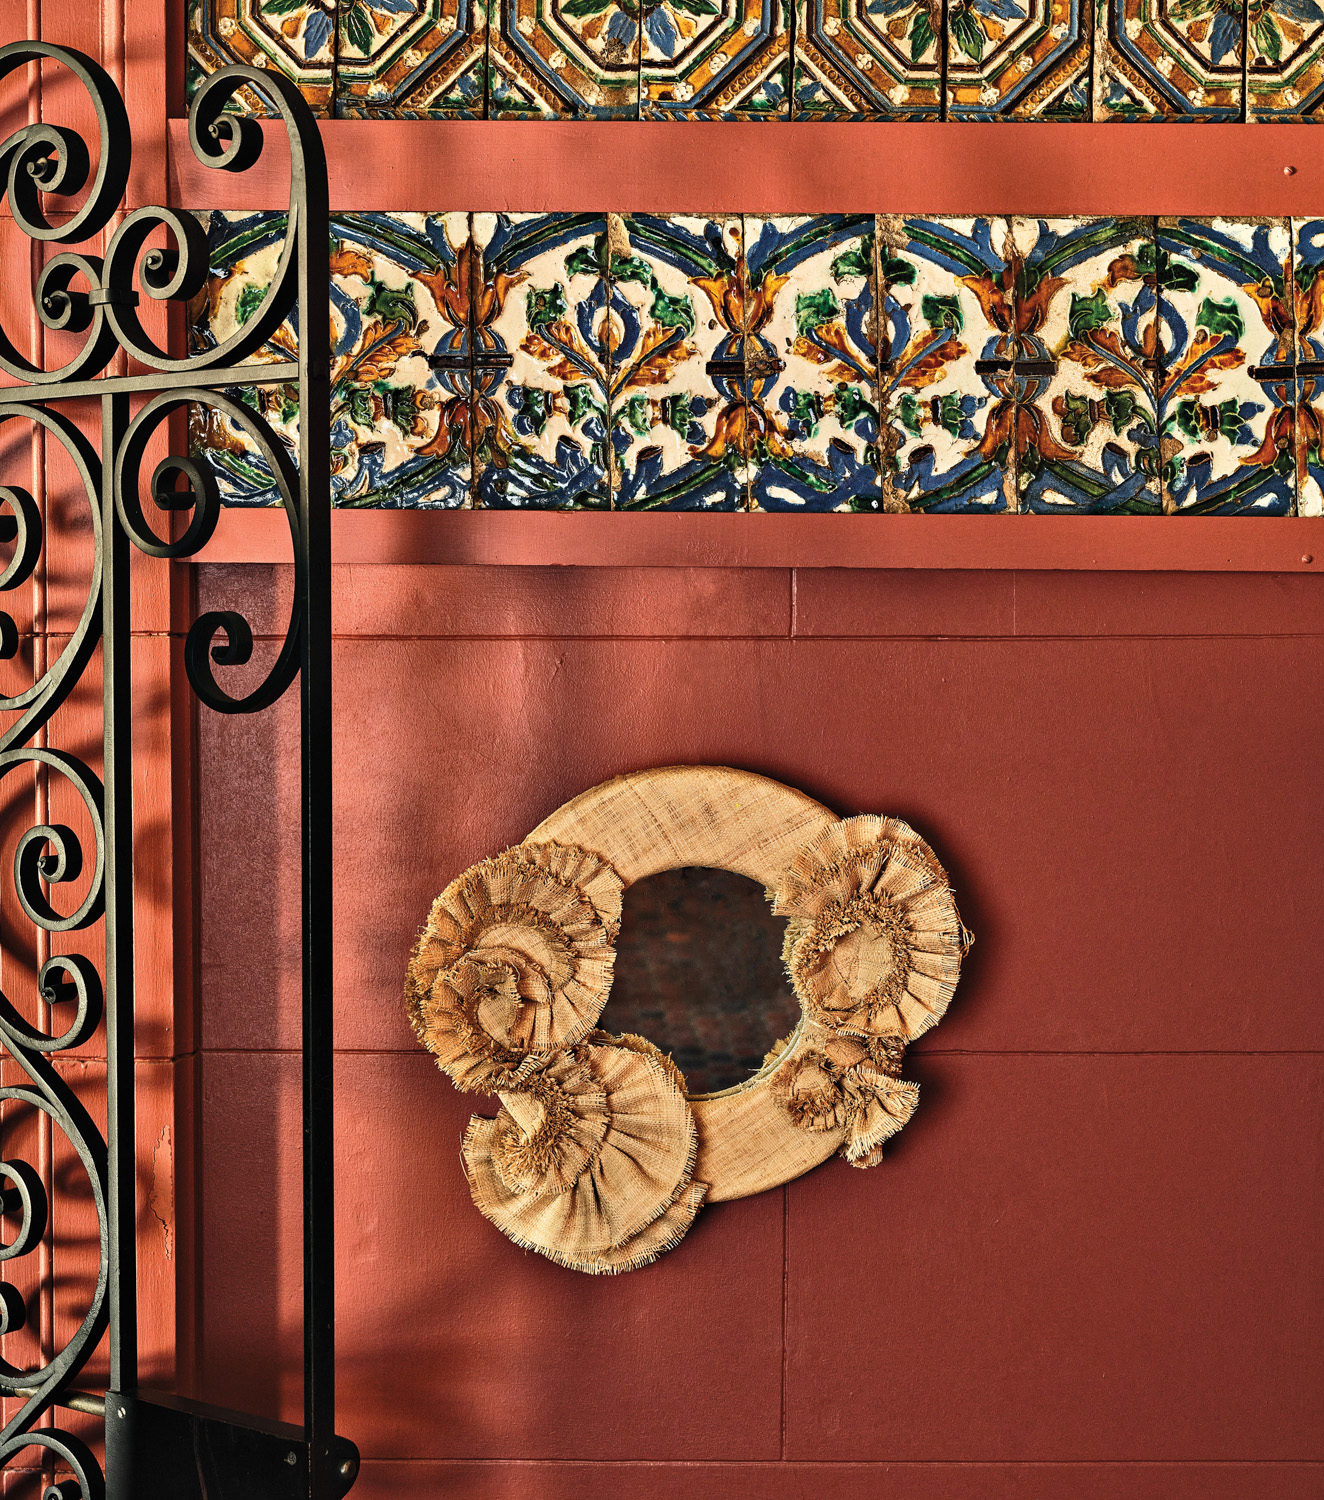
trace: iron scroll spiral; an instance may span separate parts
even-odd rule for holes
[[[289,380],[294,372],[324,384],[328,373],[313,334],[302,340],[299,365],[246,364],[299,304],[314,246],[306,242],[325,218],[324,199],[309,200],[308,181],[326,180],[318,126],[293,83],[263,70],[231,66],[209,77],[197,91],[190,114],[189,143],[201,163],[232,174],[252,168],[263,148],[263,124],[225,111],[241,88],[256,89],[269,101],[288,135],[291,167],[285,237],[278,265],[261,305],[232,337],[217,347],[177,356],[155,340],[141,314],[148,303],[184,303],[202,288],[209,273],[207,239],[196,216],[152,206],[127,213],[101,256],[82,250],[122,210],[133,148],[128,117],[114,80],[88,56],[44,42],[19,42],[0,48],[0,80],[31,63],[61,66],[77,78],[96,115],[96,140],[54,123],[29,123],[0,144],[0,195],[21,232],[54,248],[31,288],[39,323],[76,349],[62,364],[42,369],[0,325],[0,368],[17,384],[0,392],[0,423],[28,423],[70,459],[87,506],[93,555],[77,624],[57,655],[27,687],[0,697],[0,782],[13,771],[60,780],[82,805],[83,835],[53,819],[35,824],[19,838],[11,875],[19,906],[37,929],[53,936],[89,927],[108,913],[108,811],[102,779],[76,756],[32,740],[80,682],[114,617],[107,602],[108,548],[126,538],[142,553],[167,560],[194,557],[216,530],[221,501],[206,465],[178,455],[149,466],[148,456],[172,415],[192,403],[216,408],[245,432],[270,464],[287,512],[296,577],[290,620],[277,658],[256,688],[233,695],[218,682],[216,668],[248,661],[254,644],[250,623],[236,611],[210,611],[191,624],[183,652],[187,675],[200,700],[219,712],[244,713],[268,707],[297,679],[307,624],[307,551],[298,468],[282,441],[260,414],[208,381],[221,373],[227,386]],[[112,1326],[113,1153],[94,1119],[57,1072],[51,1059],[91,1040],[114,998],[91,960],[59,953],[42,962],[36,980],[39,999],[62,1022],[42,1031],[0,990],[0,1048],[16,1061],[28,1081],[0,1088],[0,1098],[39,1113],[69,1142],[86,1179],[97,1218],[100,1251],[96,1281],[79,1326],[38,1369],[0,1363],[0,1393],[21,1398],[23,1404],[0,1432],[0,1468],[28,1449],[67,1471],[45,1491],[46,1500],[102,1500],[106,1486],[98,1460],[80,1437],[45,1422]],[[0,1209],[9,1221],[0,1266],[33,1253],[48,1230],[49,1207],[42,1179],[30,1162],[0,1160]],[[0,486],[0,542],[13,547],[8,564],[0,563],[0,594],[30,581],[41,562],[46,539],[41,508],[26,489]],[[55,402],[101,397],[106,450],[101,452]],[[0,1278],[0,1335],[23,1327],[27,1309],[17,1287]],[[17,657],[22,635],[13,615],[0,609],[0,661]],[[118,355],[127,356],[132,375],[110,373]],[[147,520],[150,510],[164,515],[163,536]],[[132,1173],[134,1142],[119,1141]],[[56,905],[55,886],[77,893]]]
[[[199,700],[220,713],[256,712],[276,702],[298,673],[304,575],[298,498],[298,475],[283,444],[265,419],[250,407],[219,392],[193,387],[160,395],[146,405],[130,425],[119,451],[115,472],[116,511],[121,526],[139,548],[150,556],[175,559],[193,556],[212,537],[219,516],[220,498],[215,478],[206,467],[189,459],[169,457],[156,466],[147,489],[159,510],[190,509],[193,516],[182,537],[172,542],[158,537],[147,524],[141,494],[143,464],[150,439],[174,411],[191,403],[217,408],[251,439],[276,478],[290,530],[295,574],[290,620],[278,656],[259,685],[241,697],[232,696],[217,682],[212,664],[239,665],[250,660],[254,637],[246,619],[236,611],[208,611],[192,623],[185,638],[184,667]],[[185,479],[185,490],[173,487],[177,474]]]

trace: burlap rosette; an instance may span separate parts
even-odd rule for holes
[[[720,767],[674,767],[622,776],[566,803],[518,846],[467,870],[438,897],[411,959],[406,997],[415,1031],[458,1087],[496,1093],[502,1105],[496,1118],[473,1117],[461,1148],[474,1202],[512,1241],[575,1270],[611,1274],[647,1264],[681,1240],[703,1203],[744,1196],[787,1182],[837,1152],[854,1166],[871,1167],[916,1108],[919,1087],[899,1077],[906,1044],[942,1018],[971,938],[962,927],[945,873],[928,845],[902,821],[866,816],[841,820],[807,796],[761,776]],[[801,1023],[751,1080],[717,1094],[689,1097],[675,1064],[646,1039],[594,1030],[610,989],[623,890],[639,878],[688,864],[728,869],[761,881],[787,925],[784,959],[803,1012]]]
[[[918,1102],[918,1086],[897,1077],[900,1064],[893,1053],[840,1034],[827,1034],[820,1049],[805,1050],[773,1074],[772,1089],[793,1122],[803,1129],[819,1132],[839,1131],[845,1134],[839,1153],[854,1166],[871,1167],[881,1163],[881,1146],[908,1122]]]
[[[674,1071],[657,1051],[589,1041],[560,1054],[525,1080],[519,1092],[501,1093],[502,1109],[495,1120],[474,1117],[464,1139],[463,1154],[474,1202],[510,1239],[569,1268],[596,1273],[625,1271],[647,1263],[681,1240],[702,1203],[705,1186],[692,1180],[697,1140],[693,1117]]]
[[[505,1085],[531,1057],[545,1057],[582,1039],[594,1026],[610,990],[623,885],[608,862],[582,849],[551,843],[526,843],[470,867],[436,899],[410,961],[405,995],[414,1030],[459,1088],[492,1091]]]
[[[788,918],[784,957],[793,985],[808,1014],[830,1028],[867,1037],[893,1035],[908,1043],[938,1022],[948,1007],[970,939],[960,921],[946,874],[927,844],[904,821],[859,815],[833,824],[796,856],[775,889],[773,912]]]

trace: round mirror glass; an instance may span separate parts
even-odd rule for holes
[[[639,880],[625,892],[612,990],[599,1025],[612,1033],[630,1032],[642,1035],[671,1056],[683,1072],[691,1095],[711,1093],[743,1083],[760,1069],[769,1050],[794,1030],[802,1013],[780,960],[786,922],[772,914],[763,886],[747,877],[714,868],[683,868]]]

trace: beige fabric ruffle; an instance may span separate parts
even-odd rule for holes
[[[681,1240],[703,1203],[741,1197],[787,1182],[837,1153],[859,1168],[880,1164],[883,1144],[910,1120],[919,1088],[899,1077],[907,1044],[942,1018],[971,939],[961,924],[945,872],[926,843],[902,821],[864,815],[840,820],[812,799],[767,778],[725,767],[670,767],[623,776],[578,796],[551,815],[525,843],[466,870],[435,902],[410,962],[406,994],[414,1029],[458,1087],[498,1094],[498,1116],[472,1118],[461,1149],[475,1204],[513,1241],[572,1269],[607,1275],[647,1264]],[[623,889],[638,878],[687,864],[729,869],[761,881],[788,926],[783,954],[803,1015],[793,1034],[770,1052],[760,1073],[736,1088],[690,1099],[680,1070],[647,1039],[595,1030],[611,985]]]
[[[554,844],[523,844],[473,866],[448,886],[435,902],[411,960],[405,993],[415,1031],[459,1088],[491,1091],[508,1083],[529,1060],[575,1044],[593,1028],[609,993],[624,886],[609,863],[586,850]]]
[[[522,1081],[518,1092],[501,1093],[503,1107],[495,1120],[472,1118],[462,1149],[474,1204],[512,1240],[577,1270],[612,1273],[647,1263],[679,1241],[703,1201],[705,1186],[691,1181],[697,1144],[693,1118],[672,1066],[653,1049],[643,1050],[635,1037],[629,1047],[595,1040],[566,1051]]]
[[[902,821],[860,815],[831,825],[796,856],[775,888],[773,911],[788,918],[784,957],[796,991],[810,1016],[831,1028],[863,1036],[894,1034],[907,1044],[939,1021],[949,1004],[970,939],[961,924],[946,874],[927,844]]]
[[[772,1089],[795,1125],[813,1132],[838,1131],[842,1136],[841,1154],[854,1165],[873,1166],[882,1158],[877,1149],[908,1122],[918,1101],[918,1085],[898,1079],[885,1064],[877,1063],[869,1049],[846,1037],[830,1039],[822,1050],[803,1051],[773,1074]]]

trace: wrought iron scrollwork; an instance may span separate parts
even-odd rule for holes
[[[0,1433],[0,1467],[31,1448],[68,1471],[48,1493],[64,1500],[96,1500],[105,1493],[102,1470],[82,1439],[42,1420],[62,1404],[96,1408],[96,1399],[71,1394],[71,1383],[109,1331],[112,1395],[136,1386],[131,803],[127,566],[130,547],[164,560],[192,558],[211,539],[221,514],[218,487],[206,465],[180,454],[148,466],[173,415],[195,403],[218,409],[250,438],[274,473],[290,527],[295,593],[284,643],[261,684],[239,695],[227,691],[216,671],[250,659],[252,627],[238,611],[206,612],[187,631],[185,672],[201,702],[222,713],[265,709],[299,679],[303,710],[305,857],[305,1431],[308,1496],[343,1495],[358,1464],[334,1438],[330,1181],[329,943],[312,930],[329,917],[329,496],[327,440],[315,416],[329,407],[326,317],[301,317],[298,359],[279,364],[246,363],[296,309],[326,307],[327,175],[318,127],[297,89],[278,74],[234,66],[213,75],[196,91],[188,136],[198,160],[222,172],[245,172],[262,154],[264,125],[226,110],[240,88],[253,87],[270,102],[289,139],[291,168],[285,237],[276,272],[259,307],[226,343],[199,352],[178,354],[156,336],[143,312],[152,302],[185,302],[202,288],[209,272],[207,239],[197,217],[176,209],[144,206],[124,215],[101,256],[70,247],[48,256],[32,289],[37,319],[77,351],[53,368],[41,368],[0,328],[0,366],[17,384],[0,391],[0,422],[31,423],[70,458],[89,506],[93,555],[81,617],[64,646],[28,688],[0,699],[0,781],[15,769],[63,780],[78,797],[93,833],[89,843],[57,821],[36,824],[19,838],[12,875],[18,902],[33,925],[54,936],[105,920],[105,972],[77,954],[56,955],[40,966],[38,992],[64,1029],[39,1030],[0,992],[0,1044],[29,1080],[0,1094],[46,1116],[77,1154],[96,1209],[100,1249],[98,1276],[82,1323],[38,1370],[0,1364],[0,1390],[24,1402]],[[0,48],[0,79],[33,62],[70,70],[96,112],[96,141],[55,123],[31,123],[0,144],[0,191],[18,228],[35,242],[83,248],[122,210],[131,157],[130,123],[113,80],[89,57],[48,43],[21,42]],[[104,779],[75,755],[32,741],[84,675],[100,645],[105,704]],[[48,1220],[46,1188],[30,1162],[0,1161],[0,1204],[18,1229],[0,1250],[0,1263],[26,1256],[41,1242]],[[29,492],[0,486],[0,540],[14,549],[0,576],[0,593],[31,579],[46,541],[40,508]],[[52,1057],[87,1042],[105,1020],[108,1125],[105,1136],[52,1064]],[[303,419],[297,461],[258,411],[236,398],[239,386],[297,382]],[[58,403],[76,398],[101,402],[99,448]],[[26,1311],[17,1289],[0,1280],[0,1333],[20,1328]],[[0,610],[0,659],[15,658],[21,641],[14,617]],[[71,911],[51,898],[55,885],[79,893]]]

